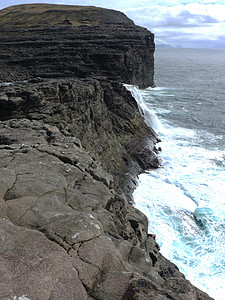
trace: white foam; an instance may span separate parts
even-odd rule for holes
[[[136,87],[132,85],[126,85],[128,84],[124,85],[131,93],[137,102],[139,109],[140,113],[143,117],[148,126],[152,128],[157,131],[162,131],[162,126],[159,120],[155,114],[148,108],[141,94],[140,90]]]
[[[203,131],[170,126],[164,118],[164,129],[161,135],[163,142],[158,145],[162,148],[161,154],[163,162],[163,168],[140,175],[138,187],[134,193],[135,206],[145,213],[149,220],[149,231],[156,234],[156,238],[161,248],[162,254],[175,263],[191,282],[208,293],[217,300],[223,300],[225,292],[225,281],[224,277],[225,271],[225,221],[224,217],[225,205],[225,179],[224,175],[225,167],[224,161],[225,155],[224,148],[216,144],[218,137]],[[149,91],[149,101],[153,101],[151,91]],[[144,96],[147,97],[147,91]]]
[[[163,87],[155,86],[157,87],[149,87],[145,90],[148,91],[159,91],[166,90],[169,88]]]

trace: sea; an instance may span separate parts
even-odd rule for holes
[[[154,129],[162,141],[156,146],[162,149],[160,153],[162,165],[159,169],[147,171],[139,176],[139,183],[133,195],[136,207],[147,215],[149,222],[149,233],[154,233],[163,255],[175,264],[191,283],[207,293],[216,300],[225,300],[225,288],[225,49],[210,49],[156,48],[155,57],[155,81],[156,87],[142,90],[130,85],[126,85],[139,104],[140,111],[148,125]]]

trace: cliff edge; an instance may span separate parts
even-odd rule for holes
[[[137,174],[146,168],[157,168],[160,164],[156,146],[158,138],[154,131],[147,126],[139,114],[136,102],[121,83],[130,83],[142,86],[153,86],[153,59],[154,47],[153,34],[145,29],[138,27],[122,13],[102,8],[32,4],[9,7],[0,12],[0,171],[0,300],[17,299],[112,300],[147,299],[202,300],[211,299],[208,295],[194,287],[174,265],[162,256],[154,235],[148,232],[148,221],[145,215],[135,208],[129,202]],[[50,140],[46,134],[48,127],[53,133]]]
[[[38,76],[43,78],[90,77],[102,76],[108,79],[129,83],[143,87],[153,86],[153,71],[154,35],[147,30],[137,26],[123,14],[117,11],[100,8],[61,5],[57,6],[45,4],[36,6],[31,4],[10,7],[0,11],[0,60],[0,80],[20,80]]]

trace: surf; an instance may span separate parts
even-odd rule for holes
[[[132,85],[124,84],[124,85],[128,91],[130,91],[132,95],[135,99],[138,105],[139,111],[142,116],[149,127],[150,127],[156,131],[159,132],[163,130],[161,123],[157,117],[147,106],[138,87]]]
[[[169,119],[170,114],[164,113],[162,116],[162,108],[156,100],[171,94],[171,90],[164,88],[140,90],[135,87],[126,85],[138,103],[140,111],[147,124],[157,131],[162,141],[159,145],[162,149],[162,168],[139,175],[139,184],[133,195],[136,207],[145,213],[149,220],[149,232],[156,234],[156,239],[161,248],[161,252],[165,257],[174,262],[192,283],[216,299],[220,300],[224,299],[225,285],[224,275],[225,271],[225,222],[224,218],[225,202],[224,160],[225,152],[216,142],[218,138],[203,130],[198,130],[175,126]],[[211,142],[214,138],[215,144],[208,143],[210,137]],[[162,123],[157,114],[163,118]]]

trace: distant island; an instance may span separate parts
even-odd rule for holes
[[[174,47],[168,44],[162,44],[164,43],[157,44],[156,42],[156,48],[174,48]]]

